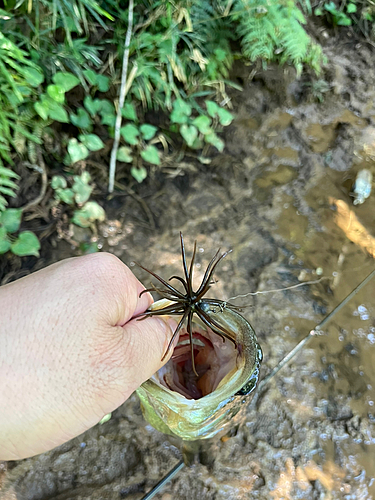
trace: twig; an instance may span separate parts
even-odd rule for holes
[[[22,212],[28,211],[32,207],[39,204],[43,199],[45,195],[47,187],[47,174],[42,154],[40,150],[38,152],[38,165],[30,164],[31,168],[32,168],[41,174],[41,178],[42,184],[41,189],[39,194],[36,198],[25,205],[21,208]]]
[[[123,62],[120,95],[116,119],[114,141],[111,153],[110,161],[109,180],[109,184],[108,189],[109,193],[113,193],[116,168],[116,161],[120,138],[120,131],[122,120],[122,116],[121,111],[123,107],[126,95],[127,89],[128,91],[127,78],[129,55],[129,48],[131,39],[133,20],[133,14],[134,0],[129,0],[128,26],[125,41]]]

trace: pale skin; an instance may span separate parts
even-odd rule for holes
[[[62,261],[0,288],[0,460],[17,460],[45,452],[77,436],[100,421],[102,417],[122,404],[132,392],[168,361],[170,354],[161,362],[173,333],[174,321],[153,317],[140,321],[131,318],[146,310],[153,301],[149,293],[138,296],[144,287],[121,261],[111,254],[101,253]]]

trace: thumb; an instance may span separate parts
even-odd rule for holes
[[[127,374],[129,388],[132,392],[161,368],[170,358],[173,351],[173,347],[167,352],[168,346],[172,338],[177,326],[177,322],[169,317],[165,316],[163,317],[148,317],[143,320],[138,320],[134,319],[130,321],[122,327],[123,333]],[[161,361],[165,354],[165,358]]]

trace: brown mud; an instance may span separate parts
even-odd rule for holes
[[[362,205],[353,206],[350,190],[359,169],[368,168],[375,174],[375,73],[372,48],[334,40],[324,49],[330,61],[325,76],[331,88],[315,101],[319,88],[305,78],[297,82],[291,69],[272,67],[250,79],[251,67],[237,67],[234,76],[243,83],[244,91],[230,94],[236,118],[225,134],[226,150],[203,169],[187,159],[169,170],[169,176],[150,176],[139,192],[143,202],[131,196],[116,197],[106,207],[110,220],[100,228],[99,240],[104,250],[111,251],[132,267],[134,259],[164,277],[182,273],[178,233],[182,230],[188,252],[198,240],[198,261],[194,269],[196,284],[217,248],[234,249],[218,269],[210,296],[225,300],[240,294],[289,287],[303,282],[321,280],[315,284],[235,300],[239,304],[250,304],[244,314],[256,331],[264,354],[261,378],[374,268],[373,256],[375,193]],[[375,497],[375,280],[362,290],[331,322],[323,335],[317,338],[272,380],[254,408],[248,407],[246,422],[216,444],[213,468],[200,465],[186,468],[154,498],[165,500],[178,499],[222,500],[227,499],[292,500],[369,500]],[[177,448],[143,421],[138,399],[133,395],[105,424],[97,426],[72,441],[48,453],[0,468],[0,498],[9,500],[140,499],[182,456]],[[51,262],[75,253],[66,242],[60,242],[52,252]],[[151,281],[144,271],[131,267],[146,286]]]

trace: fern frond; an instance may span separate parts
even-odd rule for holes
[[[320,69],[322,58],[314,48],[314,55],[310,54],[310,50],[314,47],[314,43],[304,29],[305,17],[293,0],[235,0],[235,6],[233,14],[239,22],[237,32],[241,38],[244,55],[253,61],[259,58],[271,61],[278,60],[282,63],[292,63],[297,68],[297,73],[301,72],[303,63],[309,63],[317,73]]]
[[[19,188],[16,183],[11,179],[17,179],[20,177],[10,169],[0,165],[0,212],[4,210],[8,204],[7,200],[6,200],[5,196],[16,197],[15,190]],[[1,144],[0,147],[1,150]],[[0,160],[1,163],[1,157]]]

